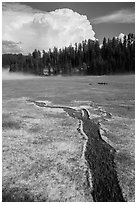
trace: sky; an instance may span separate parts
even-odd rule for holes
[[[9,2],[10,3],[2,2],[2,53],[20,53],[27,54],[33,52],[34,49],[45,50],[51,49],[55,46],[59,48],[73,44],[81,42],[81,41],[90,39],[95,40],[99,40],[100,45],[102,42],[104,37],[109,38],[123,36],[121,33],[126,35],[129,33],[135,33],[135,2],[15,2],[17,3]]]

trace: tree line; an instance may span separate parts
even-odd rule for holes
[[[70,45],[61,49],[54,47],[52,51],[50,48],[47,52],[43,49],[43,53],[36,49],[31,53],[27,55],[19,54],[2,54],[2,67],[10,67],[9,72],[22,72],[29,73],[37,75],[44,75],[46,71],[46,73],[55,75],[59,74],[66,75],[80,74],[85,75],[101,75],[106,74],[129,73],[135,73],[135,35],[129,32],[128,36],[125,35],[123,40],[113,37],[112,39],[108,39],[104,38],[102,46],[100,46],[98,40],[94,41],[90,39],[83,41],[80,43],[75,43],[75,46]]]

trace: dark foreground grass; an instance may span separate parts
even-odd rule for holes
[[[92,117],[101,115],[100,111],[93,109],[100,107],[112,113],[112,118],[107,121],[102,121],[101,123],[105,129],[106,133],[105,135],[112,144],[116,150],[115,157],[115,161],[118,179],[125,201],[134,201],[135,190],[134,179],[135,181],[134,158],[134,146],[135,142],[134,137],[134,131],[135,127],[134,120],[134,75],[130,76],[114,76],[92,77],[51,77],[40,80],[36,79],[21,81],[3,81],[3,133],[2,137],[3,151],[3,201],[24,201],[71,202],[92,202],[93,198],[90,195],[90,189],[88,188],[87,181],[86,167],[82,155],[84,141],[82,136],[77,131],[78,123],[77,119],[71,118],[63,111],[56,109],[52,110],[49,108],[39,108],[31,104],[26,103],[26,99],[51,101],[53,105],[64,106],[62,105],[74,106],[87,105]],[[105,178],[106,174],[102,171],[99,173]],[[106,153],[103,157],[105,162]],[[97,84],[104,82],[108,84]],[[96,151],[98,152],[99,145]]]
[[[19,188],[21,187],[17,188],[18,187],[9,188],[8,186],[2,189],[2,201],[5,202],[34,202],[33,195],[31,197],[31,195],[28,188]]]
[[[3,121],[2,124],[2,128],[5,129],[20,129],[20,124],[18,122],[12,121]]]

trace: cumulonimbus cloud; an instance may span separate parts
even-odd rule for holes
[[[93,24],[108,23],[134,23],[135,21],[135,12],[133,10],[129,9],[122,9],[124,10],[120,10],[115,12],[114,13],[102,16],[92,19],[91,21]]]
[[[41,50],[47,50],[55,46],[59,48],[61,47],[68,46],[71,44],[79,42],[86,39],[90,39],[95,40],[95,33],[92,28],[92,26],[86,16],[73,11],[73,10],[65,8],[63,9],[58,9],[54,11],[48,12],[44,12],[37,10],[35,10],[28,6],[17,3],[3,3],[3,22],[2,37],[5,42],[7,41],[16,42],[16,46],[19,41],[20,50],[23,50],[24,53],[32,52],[35,48]],[[8,42],[7,45],[8,47]]]

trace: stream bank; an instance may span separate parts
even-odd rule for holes
[[[77,119],[80,121],[78,129],[80,132],[85,138],[86,139],[83,147],[83,151],[84,157],[86,161],[87,167],[89,188],[91,189],[91,192],[94,202],[125,202],[124,197],[123,199],[122,191],[120,187],[117,175],[116,166],[114,159],[115,157],[115,150],[112,146],[102,139],[100,132],[100,129],[99,124],[94,121],[94,119],[90,119],[90,114],[88,110],[84,108],[82,109],[77,110],[71,107],[57,106],[46,105],[46,104],[42,102],[32,101],[28,101],[34,103],[36,106],[46,108],[60,108],[64,110],[69,116]],[[105,114],[107,115],[105,116],[110,118],[110,114]]]

